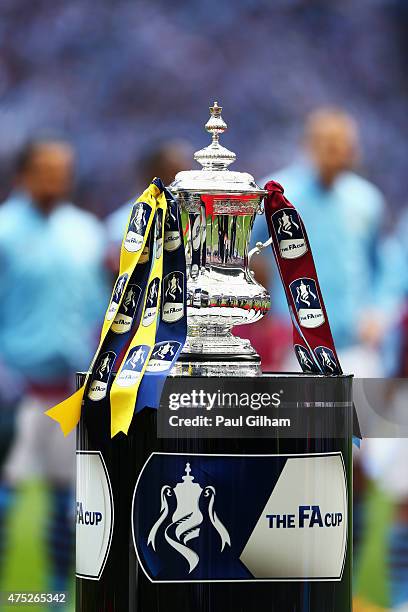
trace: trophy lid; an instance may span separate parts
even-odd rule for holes
[[[263,195],[265,191],[259,188],[251,174],[231,171],[227,167],[237,159],[235,153],[222,146],[219,141],[220,137],[227,129],[227,125],[221,116],[222,108],[216,100],[210,108],[210,117],[205,126],[206,131],[212,135],[212,142],[206,147],[194,153],[194,159],[202,166],[202,170],[192,170],[179,172],[169,187],[174,193],[187,191],[197,193],[227,193]]]

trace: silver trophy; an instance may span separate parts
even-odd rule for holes
[[[266,192],[260,188],[249,173],[229,171],[228,167],[235,161],[236,155],[221,145],[219,139],[227,127],[221,115],[222,108],[215,101],[210,110],[211,116],[204,128],[212,135],[212,142],[206,147],[196,152],[193,157],[203,168],[178,173],[169,188],[181,205],[184,231],[186,239],[188,337],[181,356],[172,373],[182,375],[217,376],[231,375],[242,376],[255,376],[261,374],[259,356],[248,341],[234,336],[231,332],[233,326],[252,323],[262,318],[270,305],[270,298],[266,289],[257,282],[249,269],[248,249],[255,216],[262,213],[262,199]]]

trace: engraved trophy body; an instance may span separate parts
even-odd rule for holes
[[[201,164],[202,169],[178,172],[169,189],[178,200],[182,210],[187,270],[187,302],[188,334],[186,343],[178,362],[173,370],[173,374],[210,376],[245,375],[255,376],[261,374],[260,359],[250,342],[234,336],[231,332],[232,326],[252,323],[263,317],[270,304],[269,294],[254,278],[249,269],[248,249],[255,215],[261,212],[261,204],[265,191],[259,188],[251,174],[231,171],[227,168],[236,158],[234,153],[220,145],[219,136],[228,128],[221,116],[222,109],[216,102],[210,108],[211,116],[204,128],[213,135],[211,145],[194,153],[194,159]]]

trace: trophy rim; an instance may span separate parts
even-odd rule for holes
[[[260,188],[246,191],[242,189],[233,190],[233,189],[224,190],[221,188],[219,189],[199,188],[173,187],[171,183],[167,188],[173,193],[205,194],[206,195],[223,195],[221,196],[235,195],[233,196],[239,195],[248,196],[246,195],[264,196],[268,194],[268,191]]]

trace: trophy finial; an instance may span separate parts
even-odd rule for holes
[[[227,129],[227,125],[221,116],[222,106],[219,106],[216,100],[213,105],[209,107],[210,113],[210,117],[205,126],[206,131],[212,135],[212,143],[203,149],[198,151],[194,154],[194,159],[202,165],[203,169],[212,170],[225,170],[236,158],[235,154],[219,144],[219,138]]]
[[[209,106],[210,114],[210,118],[207,122],[205,126],[206,131],[212,134],[212,142],[219,142],[219,134],[223,134],[227,129],[227,125],[221,116],[222,108],[223,107],[219,106],[217,101],[215,101],[213,106]]]
[[[214,103],[212,107],[209,107],[211,115],[216,116],[217,116],[221,115],[222,109],[222,107],[218,105],[218,101],[214,101]]]
[[[181,477],[182,483],[178,484],[183,487],[187,485],[193,484],[194,485],[197,483],[193,482],[194,478],[195,477],[191,475],[191,465],[188,463],[186,463],[186,466],[184,471],[186,475]]]
[[[194,476],[191,476],[191,468],[190,463],[186,463],[185,471],[186,475],[187,476],[183,476],[182,479],[184,482],[188,481],[192,482],[194,480]]]

